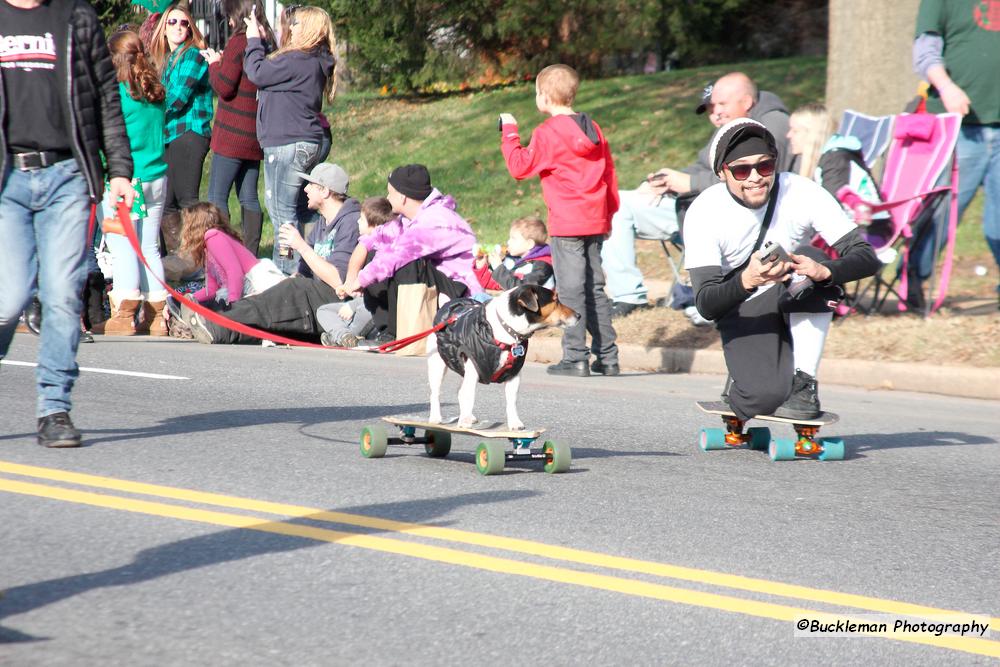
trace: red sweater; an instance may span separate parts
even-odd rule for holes
[[[552,116],[534,130],[528,147],[521,147],[517,125],[503,125],[502,130],[502,151],[510,174],[516,179],[521,180],[537,174],[540,178],[544,200],[548,209],[548,231],[551,236],[574,236],[603,235],[610,232],[612,215],[618,210],[619,200],[616,175],[610,149],[598,125],[584,114]]]
[[[230,37],[220,61],[209,66],[209,77],[212,88],[218,97],[218,104],[211,139],[211,148],[214,153],[235,159],[262,160],[263,154],[256,135],[257,88],[246,76],[243,69],[244,53],[247,46],[247,39],[244,31]]]

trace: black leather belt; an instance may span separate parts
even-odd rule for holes
[[[69,159],[73,157],[72,153],[68,151],[35,151],[33,152],[20,152],[12,154],[13,167],[20,170],[27,170],[38,169],[50,166],[58,162]]]

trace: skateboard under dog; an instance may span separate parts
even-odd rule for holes
[[[798,439],[771,439],[770,429],[766,427],[750,427],[744,432],[745,421],[738,419],[725,402],[700,401],[695,403],[704,413],[722,416],[727,429],[705,428],[700,431],[699,447],[705,451],[747,446],[752,450],[768,451],[771,461],[792,460],[798,458],[815,458],[821,460],[843,460],[845,453],[844,441],[839,438],[816,438],[821,427],[839,421],[839,415],[824,411],[815,419],[791,419],[770,415],[753,417],[761,421],[792,424]]]
[[[539,448],[531,448],[533,444],[545,430],[507,430],[493,427],[475,428],[461,428],[455,422],[445,423],[430,423],[419,419],[404,417],[382,417],[383,421],[398,428],[399,436],[389,436],[382,424],[366,425],[362,430],[360,440],[361,453],[368,458],[380,458],[385,455],[388,445],[404,445],[423,444],[427,455],[434,458],[445,458],[451,451],[451,437],[453,433],[471,435],[484,439],[477,447],[475,456],[477,471],[483,475],[492,475],[502,472],[507,461],[543,460],[543,470],[548,473],[561,473],[569,469],[572,457],[570,446],[548,440]],[[416,435],[418,428],[425,433],[421,436]],[[505,446],[502,440],[507,440],[511,448]]]

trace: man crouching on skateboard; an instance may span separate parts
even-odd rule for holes
[[[843,297],[842,284],[870,276],[880,269],[880,261],[833,196],[813,181],[793,173],[775,173],[777,151],[774,137],[761,123],[742,117],[719,128],[710,148],[709,160],[723,182],[706,189],[691,205],[684,224],[685,264],[694,286],[696,308],[702,316],[717,323],[730,376],[722,396],[739,419],[745,420],[757,415],[773,415],[793,419],[813,419],[821,413],[815,377],[836,303]],[[835,260],[809,244],[817,233],[838,252]]]

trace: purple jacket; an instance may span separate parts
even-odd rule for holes
[[[473,248],[476,238],[468,223],[455,211],[455,200],[449,195],[444,195],[435,188],[423,203],[416,217],[412,220],[402,219],[402,232],[391,245],[380,249],[372,260],[358,275],[359,284],[364,287],[391,277],[401,267],[417,259],[426,258],[444,275],[467,286],[471,294],[477,294],[483,291],[473,271]]]

